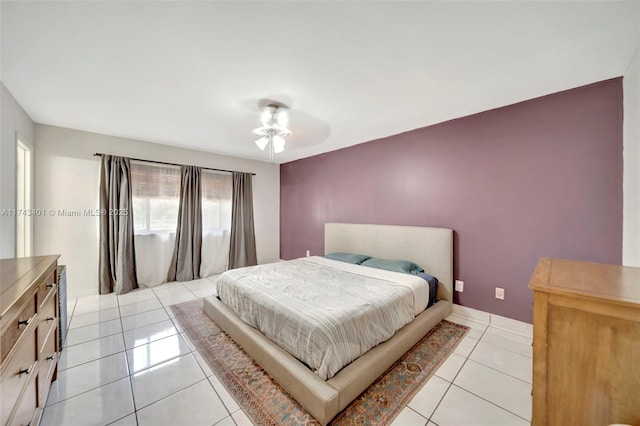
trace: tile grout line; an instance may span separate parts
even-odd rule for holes
[[[157,300],[157,296],[151,291],[148,292],[154,295],[152,297],[144,299],[131,301],[130,303],[121,303],[119,299],[118,298],[118,303],[120,308],[133,305],[138,304],[144,303],[152,301]]]
[[[517,352],[508,348],[503,347],[483,340],[482,343],[493,346],[494,348],[498,348],[509,352],[513,354],[520,355],[530,359],[533,359],[533,357],[528,355],[526,355],[521,352]]]
[[[98,322],[87,324],[80,326],[69,327],[69,331],[78,329],[91,326],[97,325],[103,322],[99,320],[98,321]],[[119,319],[119,315],[118,318],[114,318],[111,320],[105,320],[108,321],[114,321]],[[93,313],[91,313],[87,314],[78,315],[75,317],[86,315],[90,315]],[[118,308],[114,308],[112,309],[116,309]]]
[[[126,352],[126,348],[125,350],[112,353],[112,354],[105,355],[85,362],[80,363],[64,369],[59,369],[59,371],[65,371],[80,366],[99,360],[115,355]],[[112,336],[108,336],[106,337],[110,337]]]
[[[431,419],[436,412],[438,408],[453,385],[455,380],[462,370],[469,359],[475,348],[480,341],[480,340],[484,335],[488,326],[487,326],[475,344],[472,349],[466,357],[464,361],[452,379],[448,384],[447,388],[438,402],[432,412],[428,418],[428,421],[431,421]],[[454,353],[456,352],[451,352]]]
[[[136,403],[134,393],[132,381],[132,374],[130,366],[129,357],[126,347],[126,343],[124,339],[124,325],[122,321],[122,315],[121,315],[119,299],[116,296],[118,307],[119,318],[120,318],[122,329],[122,337],[125,356],[126,368],[127,368],[128,376],[127,376],[130,388],[132,404],[133,406],[133,412],[136,421],[136,425],[138,424],[137,411]]]
[[[231,415],[230,415],[226,417],[225,417],[212,425],[212,426],[216,426],[221,424],[223,422],[229,417],[235,426],[236,424]]]
[[[54,403],[48,404],[45,403],[45,408],[56,405],[74,398],[78,397],[82,395],[100,388],[101,387],[109,385],[121,380],[122,380],[128,377],[128,374],[127,376],[112,380],[86,390],[75,395],[70,396],[60,400]],[[126,363],[126,358],[125,361]],[[89,361],[92,362],[94,361]],[[129,415],[131,414],[126,414]]]
[[[92,338],[87,340],[72,344],[68,344],[64,347],[66,348],[76,346],[103,338],[112,336],[125,332],[122,330],[116,332],[99,336],[95,338]],[[117,319],[113,319],[115,320],[108,320],[111,321],[120,321]],[[73,330],[77,330],[79,328],[77,328]],[[93,325],[89,325],[88,327],[89,327]],[[68,338],[68,333],[67,336]]]
[[[524,383],[532,387],[532,383],[529,382],[513,375],[505,372],[496,368],[485,364],[477,360],[469,358],[469,360],[485,367],[512,378]]]
[[[130,372],[130,375],[134,375],[150,369],[161,365],[170,361],[172,361],[185,355],[192,353],[192,352],[188,346],[189,352],[181,354],[176,355],[170,358],[165,359],[160,362],[159,363],[147,366],[146,367],[134,372]],[[178,336],[181,337],[179,333],[173,335],[164,337],[164,338],[156,340],[152,342],[143,344],[144,345],[139,345],[124,351],[126,353],[127,351],[147,345],[151,343],[157,342],[161,340]],[[128,354],[126,354],[127,358],[128,361]]]
[[[92,339],[70,345],[68,344],[63,347],[67,348],[77,346],[82,344],[87,343],[104,338],[114,336],[114,335],[127,333],[131,331],[162,322],[168,319],[165,319],[147,324],[141,326],[126,330],[125,331],[122,322],[122,318],[126,318],[134,315],[128,315],[128,316],[118,318],[120,319],[108,320],[109,321],[116,321],[120,320],[122,328],[122,330],[118,332],[102,336]],[[152,311],[148,311],[139,313],[142,314]],[[158,308],[153,310],[159,310],[164,308]],[[172,320],[169,316],[168,320]],[[125,346],[125,351],[128,350]],[[96,325],[95,323],[91,325]]]
[[[206,380],[207,380],[206,376],[204,379],[197,380],[196,382],[192,383],[174,391],[174,392],[164,396],[163,397],[145,405],[136,410],[136,413],[137,412],[153,405],[180,392],[191,387],[196,385]],[[185,356],[190,354],[185,354],[181,356]]]
[[[171,317],[163,319],[146,324],[140,326],[125,330],[123,329],[122,334],[135,330],[148,326],[160,323],[161,322],[166,321],[168,318],[170,321]],[[143,312],[143,314],[146,313],[148,312]],[[129,317],[125,317],[123,318],[127,318]],[[158,310],[161,308],[157,309]]]
[[[530,421],[517,414],[486,399],[454,383],[455,380],[458,376],[468,361],[472,361],[482,365],[485,365],[471,358],[471,356],[476,347],[489,328],[489,324],[485,329],[472,350],[466,358],[462,365],[450,383],[449,387],[447,389],[429,419],[431,422],[431,418],[444,398],[444,397],[449,391],[452,386],[456,386],[456,387],[477,397],[493,405],[526,421],[530,422]],[[502,373],[511,377],[513,376],[488,366],[486,367]],[[531,384],[515,377],[513,377],[525,383]],[[498,347],[493,345],[491,346]]]
[[[116,309],[119,307],[118,303],[117,296],[114,296],[116,301],[115,306],[100,306],[98,301],[98,305],[93,307],[89,310],[86,312],[76,313],[76,312],[79,308],[81,312],[82,311],[80,299],[77,299],[76,302],[74,312],[75,315],[82,315],[95,313],[106,310],[112,309]],[[96,296],[100,296],[102,295],[98,295]]]
[[[136,347],[128,348],[124,345],[124,350],[93,359],[59,371],[64,371],[112,356],[124,352],[126,366],[127,376],[104,383],[100,385],[84,391],[78,394],[60,400],[53,404],[45,405],[45,408],[56,405],[87,393],[118,381],[128,378],[131,391],[132,404],[135,411],[124,416],[109,423],[110,424],[114,423],[127,417],[134,413],[136,420],[136,424],[138,424],[137,415],[138,411],[135,400],[132,384],[132,376],[153,366],[146,368],[135,373],[131,373],[129,358],[127,351]],[[104,322],[120,320],[122,330],[116,333],[100,337],[64,347],[65,348],[71,347],[108,337],[114,336],[120,334],[124,341],[124,333],[130,331],[131,331],[161,322],[166,320],[159,321],[125,331],[124,328],[122,319],[126,318],[121,315],[119,299],[116,296],[116,307],[103,309],[101,310],[113,309],[118,309],[118,317]],[[194,356],[194,360],[199,367],[203,374],[204,378],[198,381],[176,391],[142,408],[152,405],[180,391],[206,380],[207,382],[212,388],[222,403],[222,400],[212,383],[208,379],[207,374]],[[229,416],[235,424],[235,420],[232,418],[231,414],[223,402],[223,406],[227,415],[219,421],[222,421]],[[77,301],[73,304],[74,308],[68,320],[69,324],[73,321]],[[170,306],[166,306],[160,302],[164,311],[168,314],[167,310]],[[93,325],[98,325],[103,322],[99,321],[96,323],[76,328],[87,327]],[[85,313],[88,314],[94,314],[101,311],[100,308],[99,310]],[[164,362],[170,361],[186,354],[180,355],[165,361]],[[189,348],[189,354],[193,354],[194,351],[187,345]],[[176,326],[176,335],[181,335]],[[173,319],[169,317],[168,319],[175,325]],[[131,303],[144,303],[145,301]],[[77,314],[81,316],[86,314]],[[165,336],[169,338],[173,336]],[[196,298],[198,297],[194,294]]]
[[[520,352],[515,351],[508,348],[503,347],[492,343],[491,342],[483,341],[483,343],[487,344],[500,349],[508,351],[512,353],[516,354],[532,359],[532,356],[529,356],[524,354]]]
[[[425,420],[425,425],[428,423],[429,419],[420,413],[418,412],[407,404],[407,406],[406,404],[402,410],[400,410],[400,411],[394,420],[394,422],[403,410],[406,409],[413,411],[416,414],[421,417]]]
[[[227,406],[222,398],[213,384],[210,379],[211,376],[206,376],[206,372],[203,371],[207,380],[213,389],[216,395],[220,401],[227,412],[228,416],[231,416],[232,414],[230,410]],[[236,401],[236,405],[241,406],[237,403]],[[217,380],[220,381],[217,377],[216,375]],[[212,375],[215,376],[215,373]],[[200,366],[201,368],[202,370],[202,366]]]
[[[162,306],[162,304],[161,303],[159,307],[153,307],[153,308],[142,311],[132,312],[134,313],[129,313],[125,315],[121,315],[121,318],[127,318],[131,316],[137,315],[153,311],[154,310],[160,309]],[[124,305],[127,306],[132,306],[130,305]]]
[[[79,393],[79,394],[68,397],[51,404],[45,404],[45,409],[56,405],[69,400],[80,396],[104,386],[114,383],[121,380],[125,379],[127,377],[122,377],[117,379],[116,379],[91,388]],[[73,367],[70,367],[64,370],[60,370],[61,372],[86,364],[118,354],[122,352],[116,352],[116,353],[97,358],[77,365]],[[115,422],[123,418],[132,414],[131,412],[125,416],[121,418],[109,423],[110,424]],[[126,352],[125,354],[125,362],[127,362]],[[70,319],[73,320],[73,312]],[[129,372],[127,364],[127,373]],[[103,337],[109,337],[108,335]],[[67,346],[63,347],[66,348]],[[48,401],[48,395],[47,398]]]
[[[171,337],[176,335],[180,336],[181,334],[179,330],[169,312],[169,307],[163,303],[156,291],[152,287],[151,289],[152,293],[156,299],[148,299],[151,300],[155,300],[159,302],[163,310],[176,331],[176,334],[171,336],[166,336]],[[135,373],[130,373],[129,377],[131,386],[133,402],[134,406],[134,413],[137,425],[139,424],[138,415],[139,410],[137,408],[135,402],[135,398],[133,394],[132,379],[132,375],[140,372],[146,370],[146,368]],[[143,409],[159,402],[171,396],[200,382],[200,380],[184,388],[182,388],[162,398],[157,400],[147,406],[140,408]],[[167,362],[178,358],[183,355],[178,356],[165,361],[163,362]],[[160,321],[145,325],[146,326],[156,324],[165,320]],[[128,363],[128,354],[126,354],[127,349],[126,348],[126,341],[125,344],[125,352]],[[203,370],[204,380],[208,380],[205,372]],[[194,357],[194,361],[195,361],[202,371],[202,368]],[[190,350],[189,354],[192,353],[191,349],[187,343],[187,346]],[[138,346],[135,346],[129,349],[133,349]],[[161,338],[157,340],[162,340]],[[208,382],[212,387],[214,387]],[[149,367],[147,368],[153,368]],[[148,312],[150,311],[145,311]],[[124,330],[124,325],[123,328]],[[138,327],[141,328],[143,327]],[[130,331],[132,330],[127,330]],[[186,345],[186,340],[185,343]],[[151,342],[147,343],[148,344]],[[143,345],[138,345],[141,346]]]
[[[167,338],[172,337],[173,337],[180,334],[176,329],[176,333],[164,336],[155,340],[147,341],[144,343],[136,345],[129,347],[126,346],[126,340],[125,343],[125,350],[124,352],[138,348],[149,344],[154,343]],[[155,324],[151,324],[151,325],[160,324],[158,323],[153,323]],[[133,330],[137,330],[139,329],[135,329]],[[139,370],[142,371],[144,370]]]
[[[129,318],[136,315],[140,315],[147,314],[151,312],[160,310],[164,310],[164,311],[168,318],[162,319],[158,321],[154,321],[150,323],[142,325],[132,328],[125,330],[124,327],[124,323],[123,326],[123,333],[124,333],[137,329],[158,323],[166,320],[167,319],[171,319],[165,310],[163,305],[161,305],[161,307],[146,311],[129,315],[123,317],[121,316],[121,320],[125,318]]]
[[[223,421],[226,417],[230,417],[233,422],[237,425],[237,424],[233,418],[232,414],[229,408],[220,395],[218,391],[215,386],[211,383],[210,376],[207,376],[207,373],[202,366],[194,356],[194,358],[198,366],[199,366],[205,377],[205,378],[222,404],[226,411],[228,415],[227,416],[215,424],[217,424]],[[206,359],[199,352],[194,344],[195,349],[191,350],[191,354],[195,353],[199,354],[206,364]],[[212,370],[210,366],[207,367],[212,371],[212,375],[216,377],[218,381],[220,381],[215,374],[216,373]],[[185,330],[186,337],[192,342],[193,345],[193,342],[190,336],[189,337]],[[175,318],[176,317],[172,318],[172,322],[177,326],[177,325],[174,320]],[[195,300],[200,300],[203,298],[199,297]],[[187,346],[191,349],[191,344],[190,346],[187,342]],[[170,309],[168,305],[164,308],[169,309]],[[220,382],[225,389],[224,384]],[[236,401],[236,405],[240,406]],[[178,333],[182,335],[183,333]],[[234,413],[238,411],[237,409]],[[238,409],[241,410],[241,408]]]
[[[77,302],[77,298],[75,299],[73,299],[73,303],[71,308],[71,312],[69,315],[69,306],[67,303],[67,313],[68,317],[67,322],[67,333],[68,335],[68,331],[71,329],[70,325],[71,325],[75,310]],[[66,334],[65,336],[64,335],[66,341]]]
[[[511,353],[525,357],[532,360],[532,357],[530,357],[521,353],[510,350],[501,346],[495,345],[489,342],[481,340],[482,339],[490,327],[488,325],[486,329],[482,334],[477,340],[478,341],[471,352],[467,358],[477,363],[501,373],[516,379],[525,383],[532,385],[533,384],[529,382],[511,374],[488,365],[475,359],[471,359],[471,354],[476,347],[478,343],[482,342],[483,343],[499,349],[505,350]]]
[[[165,319],[127,330],[125,330],[93,339],[71,345],[64,345],[64,349],[92,342],[117,335],[122,334],[124,340],[124,334],[149,326],[158,324],[164,321],[171,321],[171,318]],[[88,361],[66,368],[62,371],[82,365],[100,359],[133,349],[140,346],[169,337],[173,336],[181,333],[176,329],[176,333],[173,335],[169,335],[150,342],[128,348],[127,349],[125,341],[124,351],[119,351]],[[116,319],[108,321],[118,321]],[[157,310],[162,309],[158,308]]]
[[[161,307],[153,310],[163,309],[169,320],[173,325],[176,330],[176,333],[170,336],[164,337],[165,338],[176,336],[176,335],[181,336],[181,334],[175,323],[171,317],[169,311],[168,312],[169,307],[163,303],[158,295],[155,290],[151,289],[156,299],[149,299],[152,300],[156,300],[160,303]],[[142,409],[150,406],[162,400],[194,385],[198,383],[203,380],[200,380],[176,391],[141,408]],[[150,366],[137,372],[132,374],[137,374],[141,372],[157,366],[167,362],[172,361],[188,354],[183,354],[163,361],[162,363],[152,366]],[[153,325],[167,320],[164,320],[156,322],[137,328],[142,328],[148,326]],[[145,343],[145,344],[149,344],[156,341],[163,340],[158,338],[157,340]],[[138,345],[129,349],[133,349],[142,345]],[[189,348],[189,354],[192,354],[191,348]],[[137,417],[137,412],[140,411],[136,409],[136,419]],[[206,380],[206,374],[203,374]],[[189,347],[188,343],[186,347]],[[136,330],[134,329],[128,331]],[[195,360],[198,365],[197,360]]]
[[[130,416],[135,413],[130,413],[120,418],[113,421],[114,422],[107,423],[107,425],[106,426],[112,425]],[[137,419],[136,421],[136,426],[137,424]]]
[[[143,407],[140,408],[140,410],[136,409],[135,414],[136,412],[136,418],[138,412],[158,403],[159,402],[164,400],[182,391],[198,384],[204,381],[208,381],[207,377],[203,378],[205,379],[201,379],[195,382],[177,390],[167,395],[148,404]],[[189,354],[185,354],[181,356],[184,356]]]
[[[497,404],[481,396],[476,394],[469,390],[464,388],[461,386],[457,384],[452,384],[452,386],[456,386],[456,387],[477,397],[511,414],[517,417],[530,423],[531,421],[532,420],[528,420],[520,415],[517,414],[508,409]]]

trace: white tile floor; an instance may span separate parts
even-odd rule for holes
[[[169,305],[199,298],[215,292],[214,277],[183,283],[168,283],[149,289],[140,289],[122,296],[108,295],[86,297],[68,302],[69,332],[59,365],[58,379],[52,386],[42,420],[41,425],[155,425],[251,425],[250,421],[211,370],[173,318]],[[514,425],[529,424],[531,416],[531,338],[457,316],[452,314],[448,319],[471,327],[470,331],[455,351],[401,412],[393,424],[402,426],[423,425]]]

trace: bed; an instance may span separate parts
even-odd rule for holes
[[[276,344],[255,328],[251,327],[216,297],[211,296],[204,299],[204,311],[215,321],[260,365],[281,385],[313,416],[322,424],[326,424],[352,401],[391,365],[416,343],[436,324],[451,312],[452,280],[452,229],[381,225],[329,223],[325,225],[325,253],[341,252],[362,253],[384,259],[404,259],[422,265],[428,273],[438,278],[438,302],[418,315],[409,323],[393,334],[391,338],[379,344],[341,369],[328,380],[324,380],[307,366]]]

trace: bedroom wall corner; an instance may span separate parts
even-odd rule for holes
[[[276,164],[220,155],[71,129],[40,124],[36,124],[35,131],[38,153],[36,160],[36,207],[46,209],[80,211],[99,208],[99,195],[98,197],[100,160],[92,154],[99,152],[130,157],[257,173],[253,178],[254,212],[258,258],[259,263],[278,261],[279,256],[279,170]],[[67,274],[68,290],[70,298],[97,293],[99,221],[97,216],[67,216],[57,214],[36,218],[36,254],[62,254],[59,263],[68,265]]]
[[[35,156],[34,143],[34,123],[22,107],[5,86],[4,83],[0,82],[0,106],[1,124],[0,147],[0,180],[1,184],[0,191],[0,209],[16,209],[16,137],[19,136],[21,141],[28,145],[33,151]],[[16,253],[16,221],[14,216],[8,215],[0,215],[0,258],[13,258]]]
[[[623,76],[624,104],[624,122],[623,131],[624,137],[623,208],[623,265],[628,266],[640,267],[640,47],[639,45]]]

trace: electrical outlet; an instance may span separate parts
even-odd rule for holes
[[[463,292],[464,284],[464,282],[460,280],[455,280],[455,291],[462,292]]]
[[[495,292],[495,297],[498,299],[504,300],[505,294],[505,292],[503,288],[496,287]]]
[[[310,250],[306,250],[306,257],[310,257]]]

